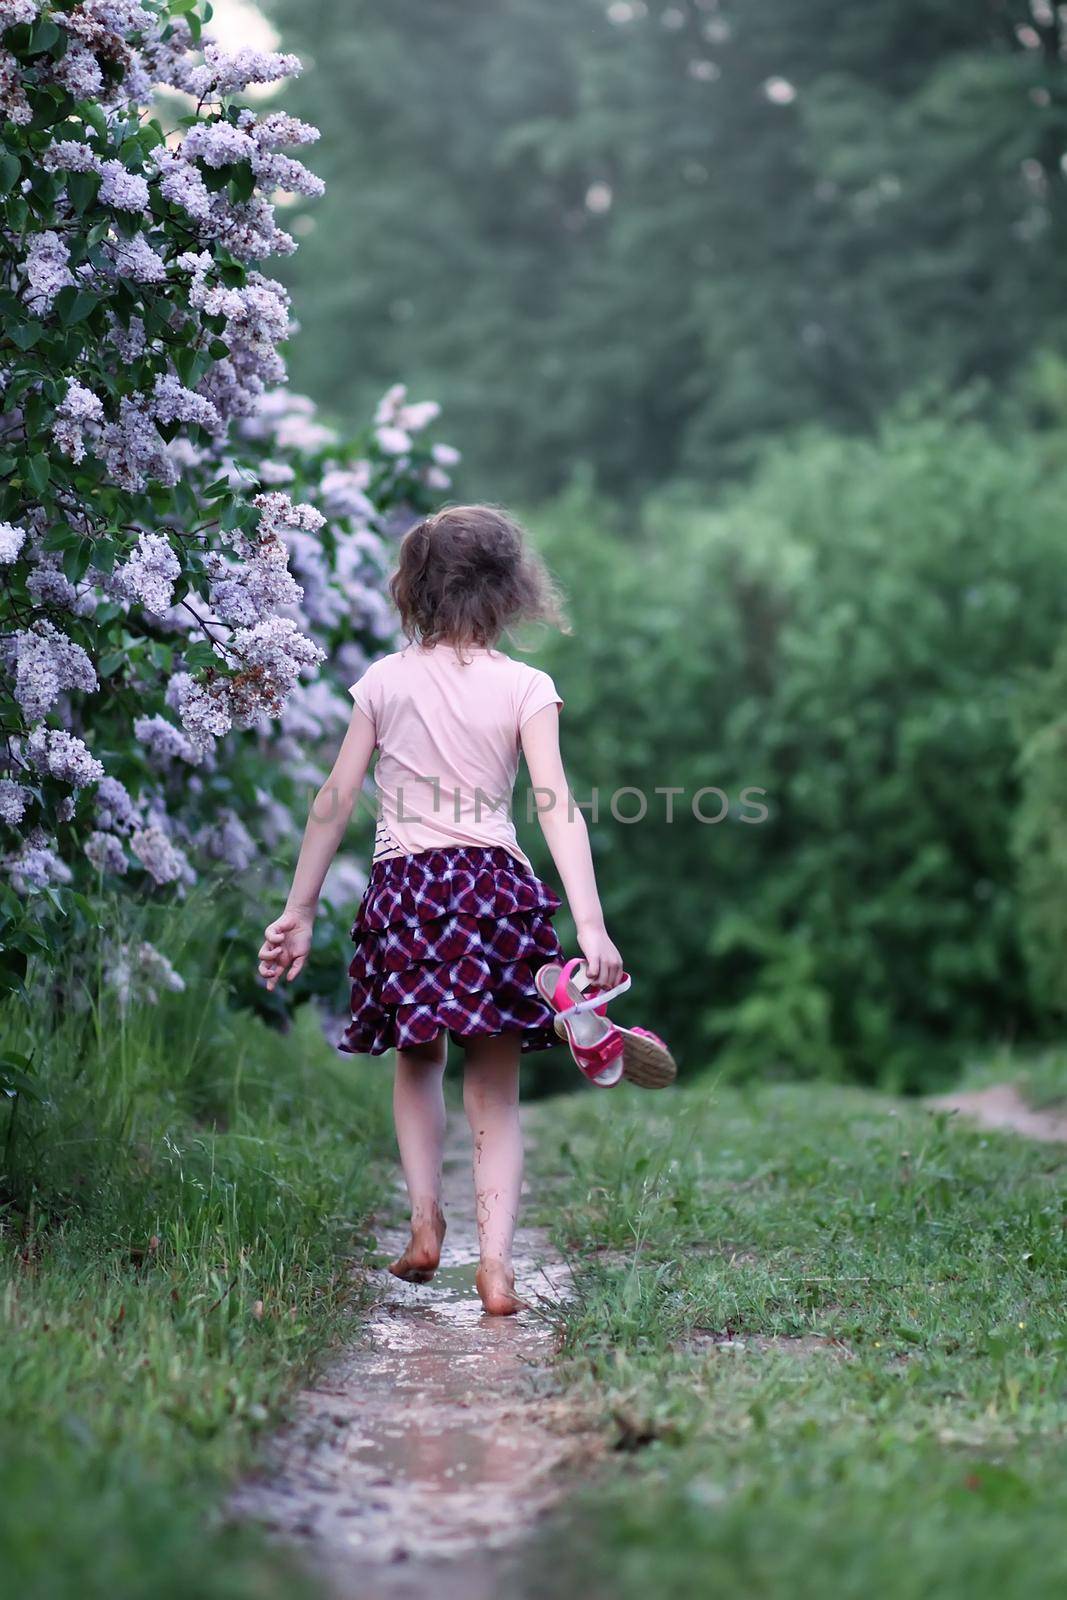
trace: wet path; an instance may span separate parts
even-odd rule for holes
[[[477,1248],[467,1129],[456,1124],[446,1160],[444,1198],[448,1229],[441,1269],[430,1286],[403,1285],[382,1270],[383,1296],[361,1328],[360,1341],[299,1398],[294,1424],[276,1441],[266,1478],[243,1485],[234,1503],[235,1512],[264,1522],[300,1546],[336,1596],[378,1600],[432,1594],[442,1600],[461,1594],[471,1600],[520,1589],[507,1574],[511,1549],[560,1494],[565,1464],[588,1454],[590,1441],[561,1422],[548,1368],[553,1334],[543,1311],[565,1288],[566,1272],[539,1231],[520,1228],[516,1241],[516,1282],[533,1307],[507,1319],[485,1317],[474,1289]],[[378,1245],[392,1256],[406,1243],[406,1228],[381,1230]]]

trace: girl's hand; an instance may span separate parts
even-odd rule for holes
[[[621,980],[624,968],[621,955],[602,924],[593,928],[577,930],[578,943],[584,957],[589,981],[603,989],[612,988]]]
[[[268,991],[272,991],[283,973],[288,981],[293,981],[304,966],[312,944],[313,918],[310,914],[288,909],[265,930],[264,943],[259,952],[259,974],[265,978]]]

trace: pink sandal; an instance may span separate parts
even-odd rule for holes
[[[556,1031],[568,1039],[579,1066],[585,1071],[569,1035],[565,1033],[564,1015],[591,1013],[606,1021],[606,1004],[631,988],[631,978],[625,973],[621,983],[611,990],[586,989],[587,979],[582,960],[574,959],[563,968],[540,969],[557,973],[557,983],[551,994],[538,980],[539,974],[534,975],[544,999],[557,1010]],[[636,1085],[648,1089],[665,1088],[677,1079],[677,1066],[666,1042],[651,1030],[639,1026],[628,1029],[615,1024],[608,1024],[623,1041],[621,1074]],[[563,999],[568,1002],[578,995],[577,1003],[561,1007],[556,995],[561,984],[565,985]],[[610,1080],[611,1085],[618,1081],[616,1077]]]
[[[556,1013],[555,1030],[569,1045],[574,1060],[584,1075],[599,1088],[616,1086],[623,1076],[624,1043],[622,1033],[604,1014],[607,999],[599,993],[586,997],[573,980],[575,972],[585,964],[578,958],[574,958],[561,967],[554,963],[543,965],[534,975],[536,985],[543,998]],[[630,987],[630,977],[624,976],[623,982],[608,993],[607,998],[613,998]]]

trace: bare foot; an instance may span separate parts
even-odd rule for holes
[[[495,1316],[512,1315],[524,1307],[524,1303],[515,1294],[514,1273],[510,1267],[499,1261],[482,1261],[476,1273],[476,1287],[486,1313]]]
[[[446,1230],[446,1222],[439,1207],[435,1207],[429,1216],[412,1220],[411,1239],[406,1249],[388,1268],[391,1273],[402,1280],[415,1283],[427,1283],[432,1279],[440,1261],[441,1249]]]

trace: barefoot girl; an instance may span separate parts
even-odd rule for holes
[[[583,814],[572,804],[558,744],[559,695],[550,676],[499,651],[498,642],[509,625],[529,619],[561,624],[557,591],[512,518],[493,508],[472,506],[447,509],[411,528],[402,543],[391,589],[408,645],[373,663],[351,690],[356,709],[334,767],[313,803],[285,911],[267,930],[258,968],[270,987],[299,975],[310,949],[314,916],[325,873],[339,846],[375,750],[379,814],[371,874],[353,928],[351,1020],[339,1044],[343,1051],[372,1054],[396,1050],[394,1109],[399,1149],[411,1205],[411,1243],[390,1269],[401,1278],[425,1283],[437,1267],[446,1226],[440,1204],[445,1115],[442,1083],[448,1036],[464,1049],[464,1102],[474,1141],[474,1174],[480,1253],[477,1287],[487,1313],[506,1315],[518,1309],[511,1258],[524,1160],[518,1110],[519,1053],[556,1044],[552,1010],[535,987],[534,972],[563,958],[551,919],[561,899],[535,876],[516,839],[510,806],[520,749],[525,756],[543,831],[570,906],[590,982],[606,990],[622,978],[621,956],[605,930]]]

